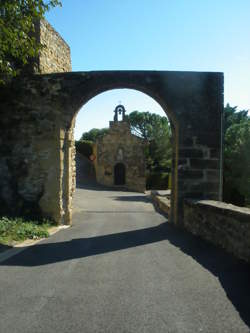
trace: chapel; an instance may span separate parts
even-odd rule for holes
[[[96,179],[99,184],[120,188],[122,188],[133,191],[144,192],[146,188],[145,165],[145,143],[143,139],[131,133],[131,130],[125,108],[123,105],[119,104],[114,111],[114,119],[109,124],[109,129],[107,133],[97,139],[96,144],[96,158],[95,163],[96,175]]]

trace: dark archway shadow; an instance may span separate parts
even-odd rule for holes
[[[242,261],[238,260],[230,255],[208,243],[184,231],[177,229],[168,223],[164,223],[154,227],[130,231],[114,234],[87,238],[75,239],[69,241],[53,243],[41,243],[32,247],[0,264],[0,266],[16,266],[33,267],[65,261],[78,258],[82,258],[125,249],[166,240],[190,256],[206,269],[218,278],[225,291],[227,296],[239,313],[244,322],[250,327],[250,301],[249,297],[250,287],[250,266]]]

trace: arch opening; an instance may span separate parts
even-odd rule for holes
[[[103,92],[96,92],[91,99],[89,95],[85,100],[86,101],[81,110],[77,110],[72,121],[72,127],[76,126],[76,139],[81,139],[83,132],[97,127],[107,126],[109,120],[113,118],[113,113],[115,106],[124,103],[129,112],[128,115],[136,110],[147,111],[167,120],[169,130],[171,138],[170,137],[171,142],[167,144],[171,146],[171,156],[169,156],[168,166],[164,168],[161,164],[149,166],[146,162],[146,182],[147,190],[156,189],[163,190],[168,190],[172,189],[170,200],[172,202],[175,195],[175,173],[170,171],[174,170],[172,161],[176,161],[176,152],[175,127],[173,122],[170,118],[168,121],[166,110],[162,108],[157,99],[142,91],[144,89],[128,89],[123,87],[122,89],[108,89]],[[127,184],[126,180],[127,172],[131,169],[126,167],[124,163],[120,161],[124,158],[119,157],[117,151],[115,159],[116,164],[108,165],[104,171],[105,176],[110,178],[113,183],[104,183],[104,185],[127,185],[131,190],[131,184]],[[95,180],[100,183],[100,177],[98,177],[97,172],[98,157],[96,156],[97,152],[95,147],[92,152],[95,160],[90,162],[92,162],[91,173],[95,172]],[[123,92],[122,97],[115,96],[115,98],[108,98],[111,103],[107,103],[102,98],[102,96],[115,93],[118,92]],[[79,122],[85,123],[89,122],[90,126],[80,130],[79,127]],[[99,110],[95,111],[94,108],[94,101],[100,99],[99,104]],[[142,103],[139,97],[137,100],[134,95],[143,95],[146,100]],[[103,114],[106,114],[105,124],[100,122]],[[133,93],[129,98],[133,101],[128,101],[128,96],[124,97],[124,95],[128,94],[128,91]],[[92,122],[98,118],[98,126],[97,126]],[[141,137],[136,132],[132,130],[132,134]],[[153,146],[153,141],[150,145],[151,151]],[[120,149],[120,155],[123,155],[122,149]],[[79,179],[76,173],[76,181]],[[87,117],[82,117],[85,113]],[[118,177],[117,173],[121,173],[119,177]],[[148,154],[149,152],[149,147],[147,147]],[[163,146],[161,150],[165,150]],[[120,166],[124,164],[124,168]],[[122,119],[118,119],[120,122]],[[78,173],[77,167],[76,172]]]

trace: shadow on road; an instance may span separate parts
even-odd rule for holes
[[[10,249],[13,248],[12,246],[0,244],[0,253]]]
[[[15,266],[37,266],[49,264],[73,259],[86,257],[125,249],[161,241],[166,239],[164,223],[161,225],[149,228],[130,231],[108,235],[99,236],[87,238],[73,239],[69,241],[52,243],[41,243],[30,248],[26,248],[25,255],[19,254],[4,262],[4,265]]]
[[[112,197],[114,200],[119,201],[133,202],[137,202],[152,203],[152,201],[150,197],[143,195],[131,195],[129,196],[122,196]]]
[[[110,187],[98,184],[99,183],[90,182],[84,181],[86,182],[76,183],[76,188],[78,189],[82,189],[94,191],[110,191],[115,192],[113,191],[126,192],[132,192],[125,188],[126,187],[116,186]]]
[[[149,244],[166,240],[175,246],[179,248],[218,278],[228,297],[239,313],[244,322],[250,327],[250,301],[249,297],[250,281],[250,266],[234,258],[223,251],[192,235],[184,231],[178,230],[166,222],[155,227],[95,237],[76,239],[69,241],[54,243],[43,243],[34,246],[0,264],[3,266],[20,266],[31,267],[50,264],[78,258],[82,258],[106,253]]]

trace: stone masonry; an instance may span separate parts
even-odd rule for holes
[[[70,48],[60,35],[45,19],[40,19],[42,20],[37,21],[35,27],[37,40],[43,45],[42,49],[40,51],[39,57],[35,61],[35,72],[43,74],[51,73],[64,72],[69,72],[72,70],[71,63]]]
[[[201,237],[223,248],[236,256],[249,262],[250,264],[250,209],[239,207],[221,202],[209,200],[185,200],[184,209],[184,227],[192,233]]]
[[[170,221],[182,226],[183,218],[184,198],[220,200],[222,184],[222,140],[221,121],[223,113],[223,73],[157,71],[99,71],[97,72],[85,72],[46,74],[21,77],[0,90],[0,211],[19,215],[23,213],[50,217],[60,224],[70,224],[72,211],[72,194],[74,190],[74,150],[73,129],[77,113],[84,104],[92,98],[105,91],[118,88],[131,88],[146,93],[157,101],[166,113],[171,122],[173,137],[173,165]]]

